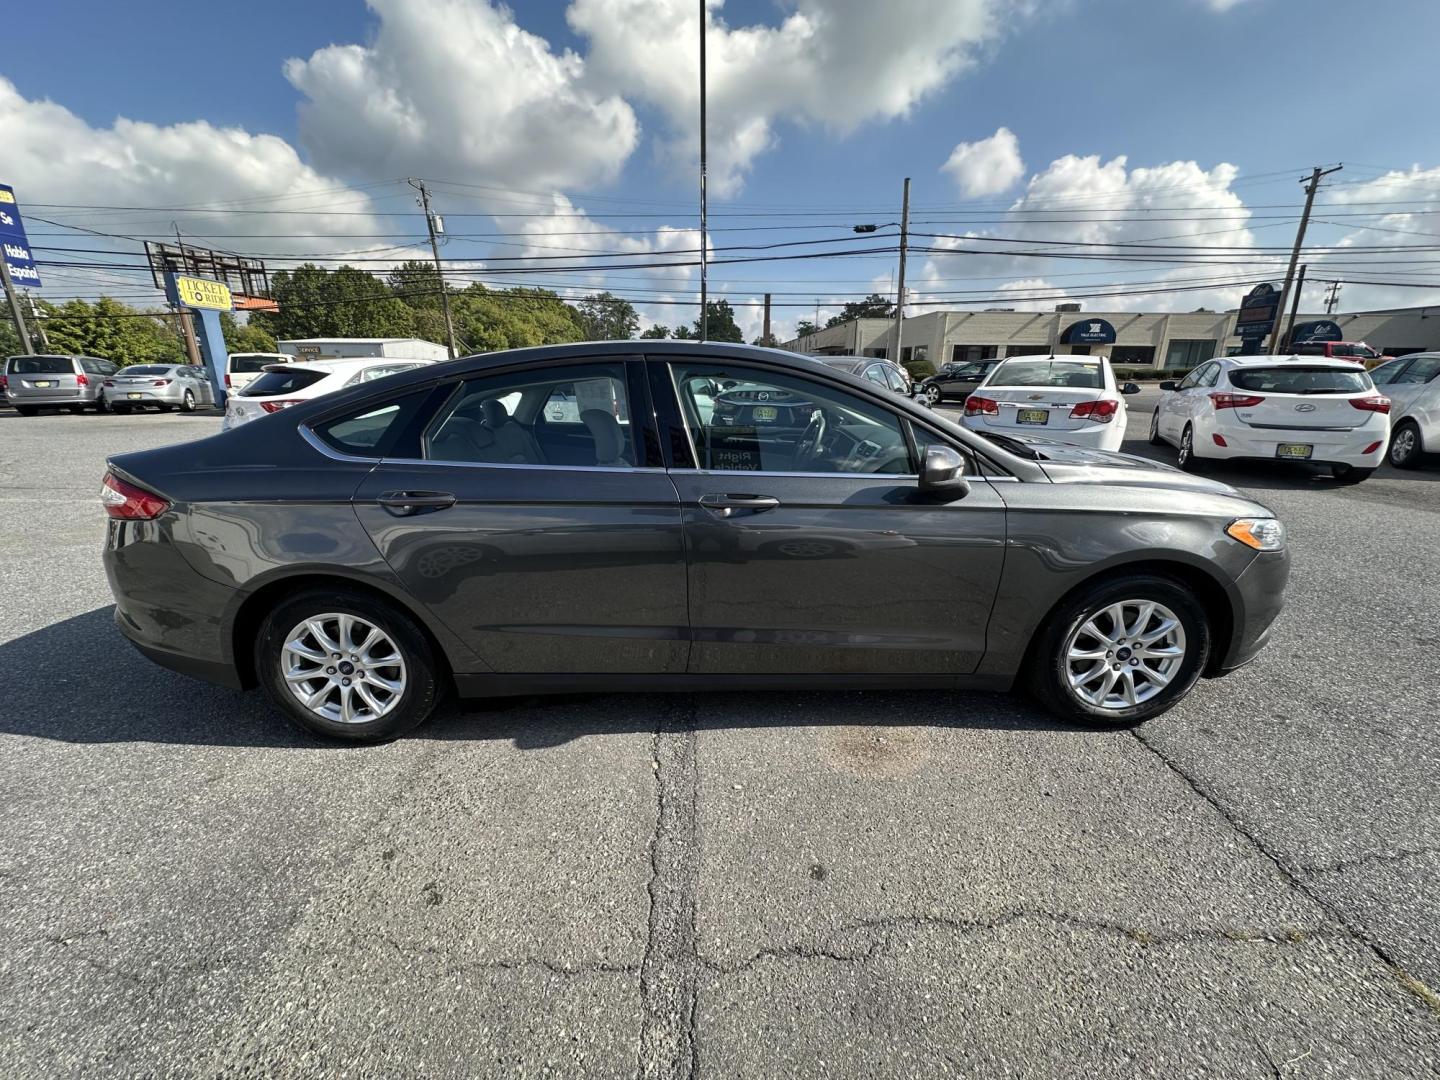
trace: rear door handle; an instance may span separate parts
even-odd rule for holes
[[[376,502],[390,512],[398,516],[408,516],[423,512],[445,509],[455,505],[456,497],[450,493],[430,491],[392,491],[383,493],[377,497]]]
[[[773,497],[760,495],[712,493],[700,496],[699,505],[721,517],[729,517],[735,510],[747,510],[755,513],[759,513],[780,507],[780,501]]]

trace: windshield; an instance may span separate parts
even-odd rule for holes
[[[329,373],[301,368],[292,370],[271,372],[265,372],[239,392],[240,397],[257,397],[292,394],[304,389],[326,378]]]
[[[1360,393],[1372,389],[1371,377],[1363,371],[1314,366],[1285,366],[1245,368],[1231,371],[1229,378],[1232,385],[1242,390],[1282,394]]]
[[[262,372],[265,366],[286,361],[288,358],[274,355],[260,354],[236,354],[229,357],[229,369],[232,373],[253,374]]]
[[[74,370],[72,358],[66,356],[16,356],[9,359],[9,373],[20,375],[55,374],[71,374]]]
[[[1044,360],[1006,360],[998,366],[987,381],[986,386],[1035,386],[1092,389],[1103,389],[1102,369],[1098,363],[1058,359]]]

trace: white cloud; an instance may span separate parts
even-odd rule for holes
[[[1034,0],[794,0],[790,14],[778,25],[728,26],[720,15],[721,0],[709,0],[707,51],[710,175],[713,192],[723,197],[737,193],[756,156],[778,144],[777,121],[814,122],[843,135],[870,121],[900,117],[975,61],[978,51],[998,37],[1008,17],[1030,9]],[[574,0],[566,14],[572,28],[589,40],[585,80],[599,92],[625,93],[660,110],[669,120],[672,135],[663,150],[688,164],[696,159],[698,136],[698,25],[694,0]]]
[[[950,176],[965,197],[976,197],[997,194],[1007,190],[1023,177],[1026,169],[1020,155],[1018,138],[1007,128],[1002,126],[990,137],[973,142],[960,142],[940,170]]]
[[[1218,13],[1225,13],[1247,0],[1205,0],[1205,2],[1210,9]]]
[[[1393,170],[1369,181],[1323,187],[1313,216],[1316,224],[1327,225],[1326,204],[1340,204],[1360,210],[1391,203],[1395,210],[1365,221],[1363,227],[1357,227],[1351,218],[1340,218],[1337,211],[1330,222],[1347,230],[1334,245],[1341,248],[1403,247],[1410,244],[1421,249],[1417,253],[1344,251],[1309,260],[1311,276],[1421,282],[1433,278],[1426,248],[1433,248],[1440,225],[1440,168],[1423,169],[1416,165],[1407,170]],[[1402,285],[1370,285],[1357,283],[1342,286],[1342,311],[1418,305],[1440,301],[1440,289]],[[1337,264],[1326,270],[1326,262]]]
[[[374,178],[421,175],[546,189],[611,181],[637,145],[640,127],[630,106],[616,94],[587,89],[585,62],[573,52],[554,53],[545,39],[519,28],[509,11],[483,0],[366,0],[381,20],[371,45],[335,44],[285,64],[285,76],[307,99],[300,105],[301,141],[321,168]]]

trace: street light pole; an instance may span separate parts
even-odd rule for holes
[[[908,247],[908,229],[911,179],[907,177],[904,181],[899,252],[898,281],[894,334],[894,351],[891,358],[896,362],[903,365],[902,352],[903,321],[904,315],[906,259]]]
[[[706,0],[699,0],[699,29],[700,133],[700,295],[699,340],[704,343],[708,336],[708,261],[707,182],[707,103],[706,50],[707,28]]]

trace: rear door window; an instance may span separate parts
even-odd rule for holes
[[[389,450],[395,438],[416,415],[430,394],[428,389],[409,394],[404,397],[377,404],[373,402],[360,409],[316,425],[311,429],[322,441],[338,452],[353,456],[378,458]]]
[[[1427,356],[1414,359],[1405,371],[1393,380],[1394,384],[1419,384],[1428,382],[1440,373],[1440,357]]]
[[[256,397],[292,394],[307,388],[327,377],[329,373],[301,368],[290,370],[263,373],[238,393],[241,397]]]
[[[1367,372],[1321,367],[1291,365],[1237,369],[1230,372],[1230,383],[1237,388],[1258,393],[1291,394],[1351,394],[1372,390],[1371,380]]]
[[[230,372],[241,374],[254,374],[261,373],[266,365],[284,362],[275,356],[235,354],[229,358],[228,368]]]
[[[74,361],[69,356],[20,356],[10,357],[8,372],[15,375],[45,375],[72,374],[74,370]]]

